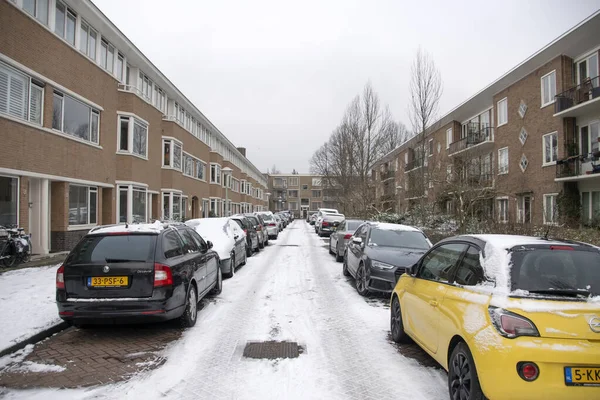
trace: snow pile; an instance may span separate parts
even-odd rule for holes
[[[491,242],[488,242],[485,247],[485,257],[480,253],[480,263],[484,271],[485,277],[490,281],[495,282],[495,288],[494,292],[497,294],[506,295],[510,294],[510,277],[511,267],[510,254],[506,249],[494,246]],[[484,284],[482,286],[489,288],[489,284]]]
[[[0,371],[2,371],[11,365],[22,362],[33,350],[35,345],[29,344],[22,349],[15,352],[7,355],[0,358]]]
[[[204,218],[202,219],[195,219],[186,221],[186,225],[192,227],[204,240],[213,242],[213,248],[222,260],[230,258],[230,254],[235,245],[234,234],[243,234],[243,232],[236,223],[230,220],[230,218]],[[237,229],[242,233],[233,231]]]
[[[6,272],[0,275],[0,302],[2,306],[0,313],[1,324],[0,325],[0,349],[5,349],[46,329],[60,322],[55,301],[55,276],[60,264],[35,268],[28,268]]]
[[[404,231],[420,231],[420,230],[414,227],[407,225],[398,224],[386,223],[372,223],[373,226],[378,228],[379,229],[383,230]]]
[[[67,368],[61,366],[55,365],[42,364],[30,361],[26,361],[17,367],[10,370],[20,372],[46,373],[51,373],[62,372]]]
[[[164,223],[157,220],[153,223],[129,224],[122,224],[91,229],[89,233],[96,234],[118,233],[122,232],[135,233],[158,233],[164,229]]]

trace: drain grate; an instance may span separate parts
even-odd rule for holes
[[[296,342],[278,341],[265,341],[263,342],[248,342],[243,352],[243,357],[249,358],[260,359],[296,358],[304,351]]]
[[[282,244],[277,246],[284,247],[297,247],[300,245],[294,244]]]

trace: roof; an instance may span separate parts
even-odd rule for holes
[[[400,224],[385,223],[379,222],[375,222],[369,221],[368,224],[379,229],[386,230],[406,231],[410,231],[421,232],[421,230],[417,228],[411,226]]]
[[[167,225],[159,221],[155,221],[154,223],[130,224],[123,224],[102,226],[95,228],[91,229],[88,234],[99,234],[122,233],[148,233],[157,234],[164,230]]]
[[[499,249],[510,249],[516,246],[525,245],[565,245],[564,241],[550,239],[546,239],[538,237],[518,235],[490,234],[483,234],[479,235],[464,235],[464,237],[471,237],[482,241]]]

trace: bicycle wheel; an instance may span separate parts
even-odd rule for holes
[[[2,260],[2,262],[6,268],[11,268],[17,265],[18,263],[18,256],[15,254],[11,254]]]

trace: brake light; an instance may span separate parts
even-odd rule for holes
[[[531,336],[540,337],[539,333],[532,321],[524,317],[500,308],[490,307],[489,311],[491,319],[495,327],[502,336],[512,339],[521,336]]]
[[[574,248],[570,246],[560,245],[552,245],[554,246],[550,246],[550,250],[574,250]]]
[[[173,280],[171,268],[165,265],[159,263],[155,263],[154,267],[155,271],[154,278],[154,287],[158,287],[169,286],[173,284]]]
[[[530,382],[536,380],[539,375],[539,368],[535,363],[531,362],[521,362],[517,364],[517,371],[520,377],[524,380]]]
[[[247,229],[245,229],[243,230],[246,235],[247,233]]]
[[[61,265],[57,271],[56,276],[56,289],[65,289],[64,274],[64,265]]]
[[[268,226],[277,226],[276,223],[269,223]]]
[[[325,221],[323,221],[322,224],[322,226],[329,226],[329,223]]]
[[[352,235],[353,234],[345,234],[344,237],[345,240],[347,240],[351,239]]]

